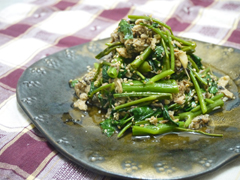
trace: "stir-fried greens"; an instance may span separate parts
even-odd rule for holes
[[[93,70],[88,66],[88,73],[81,78],[70,81],[70,85],[75,88],[76,93],[79,98],[73,106],[86,111],[89,105],[94,105],[102,109],[106,110],[105,120],[100,123],[102,129],[104,134],[111,137],[115,132],[119,138],[130,128],[133,135],[154,135],[177,131],[187,131],[200,133],[215,136],[223,136],[220,134],[211,134],[198,130],[209,121],[209,113],[215,109],[224,106],[223,97],[234,98],[232,93],[225,88],[229,80],[229,76],[224,76],[219,79],[212,73],[210,69],[203,66],[200,58],[194,54],[196,46],[195,42],[182,39],[173,35],[171,28],[164,23],[149,16],[144,16],[128,15],[129,20],[122,19],[117,28],[111,35],[112,40],[107,45],[106,49],[96,55],[96,59],[102,59],[99,63],[95,63]]]

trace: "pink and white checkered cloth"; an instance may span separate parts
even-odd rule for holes
[[[207,42],[231,47],[240,49],[240,1],[210,0],[98,0],[34,0],[27,3],[16,3],[4,9],[0,12],[0,179],[12,179],[16,180],[29,179],[111,179],[94,173],[76,165],[66,159],[53,148],[36,129],[17,104],[16,97],[16,88],[18,80],[25,69],[38,60],[44,57],[69,47],[83,43],[108,37],[113,30],[117,27],[119,20],[126,18],[128,14],[151,14],[171,26],[175,35],[191,38]],[[229,165],[219,171],[207,175],[201,179],[240,179],[240,163],[237,161]]]

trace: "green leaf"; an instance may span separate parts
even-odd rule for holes
[[[151,67],[153,72],[159,72],[157,71],[162,69],[161,64],[162,63],[157,60],[149,60],[147,61]]]
[[[76,79],[72,80],[70,83],[70,87],[74,88],[75,86],[79,81]]]
[[[124,39],[133,39],[133,33],[131,29],[132,27],[133,26],[126,21],[127,20],[122,19],[119,24],[119,27],[118,32],[122,32],[124,35]]]
[[[159,26],[159,24],[155,22],[153,22],[152,25],[154,28],[158,28]]]
[[[106,98],[105,100],[100,92],[97,96],[98,100],[99,100],[102,107],[103,109],[103,107],[108,101]]]
[[[202,62],[201,64],[202,59],[194,54],[191,54],[190,56],[194,62],[195,62],[199,69],[202,69]]]
[[[150,117],[151,116],[158,116],[162,114],[162,113],[161,109],[158,109],[154,111],[152,108],[145,106],[141,107],[137,107],[130,110],[130,113],[132,113],[134,117],[134,121],[141,121],[145,119]]]
[[[210,86],[208,89],[209,93],[216,94],[218,91],[218,87],[216,86]]]
[[[161,46],[156,46],[155,49],[155,53],[154,51],[155,56],[161,59],[162,59],[165,53],[164,48]]]
[[[127,72],[126,66],[127,65],[123,64],[124,67],[120,69],[119,73],[118,74],[118,78],[123,78],[127,76],[125,76]]]
[[[171,123],[177,126],[179,126],[179,124],[173,121],[168,112],[168,108],[169,107],[165,106],[163,108],[163,118],[170,121]]]
[[[109,137],[113,135],[117,130],[123,128],[126,124],[127,122],[131,121],[132,117],[131,117],[127,119],[125,119],[129,116],[127,115],[123,118],[118,120],[110,119],[112,118],[107,119],[100,123],[100,125],[102,129],[104,134],[105,134]]]
[[[208,92],[215,95],[218,91],[218,89],[217,82],[210,76],[212,75],[207,74],[204,79],[207,81],[208,87]]]
[[[109,137],[113,135],[117,129],[117,127],[113,124],[114,122],[115,121],[111,119],[108,119],[104,120],[104,121],[100,123],[100,125],[102,129],[104,134],[105,134]]]
[[[94,82],[91,82],[90,86],[90,90],[89,90],[88,94],[90,94],[96,89],[98,88],[94,86]]]
[[[108,72],[109,66],[105,65],[102,67],[102,73],[103,83],[106,83],[107,82],[108,84],[109,80],[110,79],[112,78],[108,75]]]

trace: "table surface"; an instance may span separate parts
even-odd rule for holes
[[[19,78],[25,69],[38,60],[48,55],[78,44],[108,37],[111,32],[115,29],[120,19],[126,18],[127,14],[151,14],[165,22],[172,27],[174,34],[207,42],[240,49],[240,1],[220,1],[208,0],[204,1],[190,0],[155,1],[151,0],[116,0],[112,1],[108,0],[97,1],[91,0],[84,0],[80,1],[76,0],[6,0],[0,2],[0,120],[0,179],[100,179],[115,179],[94,173],[76,165],[63,157],[46,141],[33,125],[18,105],[16,101],[16,86]],[[225,179],[240,179],[240,158],[213,172],[195,179],[210,179],[214,180]],[[68,26],[63,26],[64,22]]]

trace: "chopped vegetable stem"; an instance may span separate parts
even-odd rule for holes
[[[167,30],[167,35],[169,47],[170,47],[170,54],[171,62],[170,60],[171,64],[171,68],[174,72],[175,68],[175,61],[174,50],[172,42],[172,39],[169,32]]]
[[[202,111],[203,115],[204,114],[207,112],[207,108],[205,103],[204,100],[200,87],[191,69],[190,71],[190,76],[195,88],[198,98]]]
[[[193,70],[192,71],[197,80],[201,83],[205,85],[207,85],[207,83],[201,76],[201,75]],[[190,67],[190,69],[191,69],[191,68]]]
[[[109,53],[117,48],[123,47],[125,45],[121,44],[117,44],[117,45],[114,44],[110,46],[105,49],[97,55],[94,57],[97,59],[99,59],[103,57],[104,56],[108,55]]]
[[[167,49],[166,45],[163,39],[164,38],[161,38],[161,42],[163,46],[165,53],[165,57],[164,62],[166,66],[166,68],[165,66],[166,70],[170,69],[169,57],[169,53]]]
[[[224,135],[220,134],[206,133],[206,132],[199,130],[188,129],[180,127],[176,127],[176,130],[188,132],[198,133],[203,134],[209,136],[221,137]]]
[[[142,103],[148,101],[152,101],[156,100],[162,96],[157,95],[153,95],[148,97],[143,98],[133,101],[120,105],[115,107],[115,110],[121,109],[127,107],[139,104],[140,103]]]
[[[142,79],[145,80],[146,78],[138,71],[136,71],[137,75]]]
[[[185,121],[185,125],[183,126],[188,127],[191,123],[193,118],[198,116],[202,114],[202,110],[200,109],[196,111],[192,111],[184,113],[179,114],[179,119],[182,120],[188,119]],[[221,106],[219,107],[223,106],[224,102],[220,99],[216,100],[213,104],[210,104],[206,106],[207,108],[206,114],[207,113],[211,112],[214,108]]]
[[[129,97],[146,97],[154,95],[158,95],[160,98],[160,96],[165,99],[170,99],[172,98],[172,94],[171,93],[167,93],[151,92],[127,92],[123,93],[120,93],[112,95],[115,97],[113,98]]]
[[[150,46],[146,48],[143,53],[136,58],[131,64],[131,67],[134,69],[136,69],[145,61],[152,51],[151,47]]]
[[[118,74],[118,72],[116,68],[114,67],[109,67],[109,68],[107,72],[108,75],[112,78],[117,78]]]
[[[179,91],[177,84],[175,80],[161,80],[152,84],[145,84],[139,81],[133,81],[129,83],[122,83],[123,92],[154,92],[171,93],[178,93]]]
[[[188,54],[187,58],[188,56],[188,59],[191,63],[194,69],[196,69],[197,72],[199,72],[199,69],[197,65],[196,64]]]
[[[170,69],[168,70],[167,70],[163,72],[161,72],[161,73],[154,76],[149,80],[147,84],[153,83],[160,80],[160,79],[164,79],[163,78],[168,76],[174,73],[175,72],[171,69]]]
[[[205,97],[205,101],[210,104],[213,104],[215,102],[213,100],[206,98]]]
[[[132,15],[128,15],[128,18],[131,19],[143,19],[150,20],[157,23],[162,26],[168,29],[171,33],[172,34],[173,34],[171,28],[171,27],[164,23],[154,18],[148,16],[144,16]]]
[[[219,94],[211,98],[211,100],[215,101],[223,97],[224,96],[222,92],[221,94]],[[200,105],[197,106],[190,111],[193,112],[197,111],[201,109]]]
[[[92,92],[89,96],[89,98],[92,98],[94,94],[100,91],[104,90],[108,88],[113,88],[111,87],[115,84],[114,83],[110,83],[110,84],[105,85],[98,88],[93,91]]]
[[[130,128],[132,124],[132,122],[129,123],[118,133],[117,137],[120,138],[126,130]]]
[[[165,42],[169,43],[168,42],[168,39],[167,38],[164,34],[163,31],[159,30],[161,29],[155,28],[152,26],[142,23],[140,23],[140,25],[148,27],[148,28],[153,30],[153,31],[161,36],[161,38],[163,38]]]
[[[97,70],[93,79],[94,82],[97,78],[103,65],[103,63],[100,63],[98,66]]]

